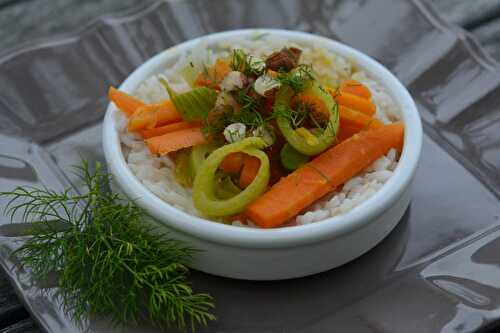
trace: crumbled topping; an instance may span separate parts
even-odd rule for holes
[[[273,53],[265,60],[266,68],[276,71],[283,71],[283,70],[287,72],[298,66],[300,56],[302,52],[299,48],[291,47],[289,48],[284,48],[277,52]]]
[[[246,134],[246,126],[242,123],[234,123],[229,125],[225,128],[223,133],[225,138],[227,142],[232,143],[239,141],[240,141],[245,138]]]

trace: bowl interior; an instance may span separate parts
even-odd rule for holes
[[[332,238],[357,229],[370,222],[390,207],[409,184],[414,174],[420,154],[422,139],[422,127],[416,106],[407,90],[392,73],[383,66],[368,56],[343,44],[320,36],[294,31],[266,29],[237,30],[213,34],[188,41],[161,52],[136,69],[123,83],[119,89],[132,94],[142,81],[172,65],[186,51],[191,49],[202,41],[210,46],[230,38],[251,38],[257,33],[269,33],[301,44],[318,46],[355,61],[357,66],[384,85],[399,107],[402,120],[405,124],[405,142],[401,157],[392,177],[371,197],[350,212],[310,224],[273,229],[264,229],[245,228],[217,223],[188,214],[170,205],[154,195],[133,175],[124,158],[115,124],[115,113],[119,112],[112,102],[108,107],[104,121],[103,136],[103,144],[105,156],[108,166],[116,181],[127,196],[134,199],[155,218],[170,228],[207,240],[237,246],[245,246],[261,248],[269,248],[300,245]]]

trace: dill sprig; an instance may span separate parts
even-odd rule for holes
[[[248,87],[241,89],[238,90],[234,95],[235,100],[238,102],[241,107],[241,111],[256,112],[261,106],[260,100],[256,98],[249,95],[249,90],[254,88],[250,85]]]
[[[258,98],[253,97],[248,93],[254,87],[250,84],[248,87],[238,90],[234,95],[235,100],[238,102],[241,107],[239,111],[231,114],[230,115],[227,120],[228,124],[237,122],[242,123],[249,127],[254,129],[259,127],[264,126],[267,120],[259,111],[262,107],[262,100]]]
[[[233,49],[231,57],[230,66],[233,70],[238,71],[242,71],[245,69],[247,56],[245,52],[243,50],[239,49]]]
[[[231,56],[230,67],[235,71],[239,71],[243,73],[248,76],[259,76],[263,74],[265,70],[265,62],[262,60],[246,53],[243,49],[234,49]]]
[[[259,111],[262,106],[262,100],[249,95],[250,90],[254,88],[250,85],[232,93],[232,98],[238,103],[239,108],[236,112],[231,105],[220,105],[210,112],[215,116],[208,115],[203,121],[202,130],[205,136],[210,136],[214,134],[221,133],[225,128],[227,126],[234,123],[242,123],[251,129],[255,129],[266,124],[270,120],[262,115]]]
[[[258,112],[254,111],[243,111],[234,114],[233,113],[229,119],[228,123],[241,123],[252,129],[256,129],[257,128],[265,125],[267,121],[267,119],[262,116],[263,115]]]
[[[35,276],[44,279],[52,272],[58,272],[58,284],[65,309],[77,322],[89,314],[109,315],[115,324],[136,324],[144,320],[148,320],[160,326],[195,327],[215,319],[210,311],[213,307],[212,298],[206,294],[194,293],[187,279],[188,270],[187,266],[195,252],[153,226],[153,221],[133,202],[124,200],[120,195],[107,190],[110,178],[99,163],[92,172],[88,163],[84,162],[78,173],[85,186],[84,194],[74,194],[69,190],[59,193],[46,188],[19,187],[9,192],[0,192],[0,196],[11,197],[4,210],[13,221],[18,218],[33,223],[32,236],[15,253],[20,259],[22,264],[30,267]],[[65,224],[64,228],[54,228],[54,222]]]
[[[279,72],[276,79],[280,84],[289,86],[298,92],[302,91],[309,87],[311,83],[314,79],[313,73],[312,66],[305,64],[300,64],[297,68],[290,72]]]
[[[301,127],[308,115],[306,108],[302,107],[297,108],[293,109],[293,108],[289,106],[282,105],[274,108],[272,115],[275,118],[284,118],[289,120],[293,128]]]

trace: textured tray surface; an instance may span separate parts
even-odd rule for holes
[[[75,36],[24,48],[0,57],[0,189],[7,189],[20,184],[41,184],[60,189],[73,185],[67,166],[78,163],[81,155],[90,160],[102,160],[100,123],[106,103],[105,92],[108,85],[117,85],[137,66],[154,54],[181,41],[215,31],[247,27],[276,27],[309,31],[343,41],[373,56],[392,70],[411,91],[422,115],[427,136],[413,191],[413,201],[400,224],[380,245],[359,259],[340,268],[311,277],[282,282],[246,282],[230,280],[193,272],[194,287],[212,293],[216,299],[218,320],[205,331],[292,331],[322,332],[333,326],[343,331],[415,332],[449,330],[471,331],[499,319],[500,299],[500,269],[494,264],[499,262],[500,170],[500,69],[467,34],[441,21],[424,5],[417,1],[389,0],[367,2],[359,0],[353,1],[227,1],[161,2],[123,16],[100,19]],[[63,313],[55,296],[56,288],[43,295],[27,271],[18,267],[8,255],[22,240],[0,236],[0,262],[41,327],[52,332],[80,331]],[[105,320],[93,318],[83,325],[96,332],[110,332]],[[145,332],[146,328],[129,328],[130,332]],[[3,216],[0,224],[9,223]]]

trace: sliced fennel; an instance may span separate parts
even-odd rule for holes
[[[184,121],[202,120],[206,118],[209,112],[215,105],[217,97],[217,93],[212,89],[205,87],[196,88],[184,93],[177,93],[171,88],[166,80],[162,78],[159,79],[161,83],[167,91],[172,102]]]

